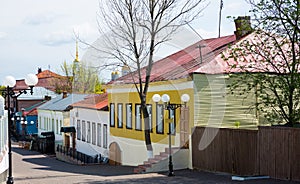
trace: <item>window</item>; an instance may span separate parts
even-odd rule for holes
[[[48,130],[48,118],[46,116],[46,118],[45,121],[46,119],[45,124],[45,130]]]
[[[128,129],[132,129],[132,104],[126,104],[126,128]]]
[[[96,145],[96,125],[94,121],[92,124],[92,144]]]
[[[149,117],[149,129],[152,133],[152,106],[153,105],[149,104],[147,105],[147,109]]]
[[[117,107],[118,109],[117,116],[117,120],[118,122],[117,121],[118,127],[118,128],[122,128],[123,126],[123,104],[121,104],[119,103]]]
[[[87,134],[86,135],[87,139],[86,139],[88,143],[91,143],[91,128],[90,130],[91,126],[90,128],[90,123],[91,122],[87,121]]]
[[[82,141],[86,141],[86,125],[85,121],[82,121]]]
[[[157,115],[156,119],[157,117],[156,132],[159,134],[163,134],[164,132],[164,109],[162,104],[157,104],[156,108],[157,110],[156,115]]]
[[[112,102],[110,105],[110,125],[111,127],[115,127],[115,106]]]
[[[51,123],[49,122],[51,122],[49,117],[48,119],[47,117],[47,130],[50,131],[51,129]]]
[[[36,128],[40,128],[38,127],[42,125],[40,125],[41,119],[42,118],[38,118],[36,124]]]
[[[60,124],[59,128],[63,127],[62,126],[62,120],[60,120]],[[59,133],[62,135],[62,132]]]
[[[51,131],[55,131],[55,127],[53,126],[55,126],[54,122],[56,121],[52,118],[51,127],[52,125],[51,130]]]
[[[80,120],[77,120],[77,139],[80,140],[81,140],[81,124]]]
[[[44,117],[44,119],[42,129],[45,130],[46,124],[46,117]]]
[[[59,134],[59,130],[60,132],[59,127],[58,120],[56,120],[56,134]]]
[[[107,138],[107,125],[105,125],[107,124],[103,125],[103,147],[106,148],[107,148],[107,141],[108,143]]]
[[[41,127],[44,131],[45,130],[46,124],[46,117],[44,117],[43,126]]]
[[[101,125],[99,122],[97,125],[97,146],[100,146],[101,148],[101,137],[102,133],[101,129]]]
[[[142,130],[141,114],[141,106],[140,104],[136,104],[135,107],[135,117],[136,115],[135,119],[136,119],[135,125],[135,129],[138,130]]]
[[[175,110],[170,109],[169,112],[169,119],[173,119],[173,121],[169,123],[169,133],[171,133],[173,135],[177,134],[176,133],[176,126],[175,121],[176,123],[175,118]]]

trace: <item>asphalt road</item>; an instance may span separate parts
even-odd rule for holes
[[[143,183],[164,183],[177,184],[188,183],[211,184],[252,184],[256,183],[263,184],[295,184],[298,182],[293,182],[267,179],[259,180],[235,181],[231,181],[231,175],[221,174],[215,174],[211,173],[187,170],[175,171],[175,177],[168,177],[166,173],[133,174],[133,167],[118,166],[100,165],[82,166],[74,165],[59,161],[53,156],[44,155],[34,151],[26,150],[13,145],[13,175],[15,184],[88,184],[93,183],[97,184],[104,183],[111,183],[109,184],[122,183],[134,184]]]

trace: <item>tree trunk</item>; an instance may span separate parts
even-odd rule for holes
[[[147,150],[148,158],[153,158],[153,149],[151,141],[151,137],[150,132],[151,134],[150,126],[148,109],[147,109],[145,98],[143,98],[143,100],[141,102],[141,106],[143,115],[144,123],[144,130],[145,142]]]

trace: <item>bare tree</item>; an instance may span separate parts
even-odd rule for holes
[[[197,18],[207,4],[203,4],[204,0],[108,0],[110,1],[102,0],[100,3],[100,9],[98,25],[99,30],[104,37],[101,48],[94,48],[98,51],[114,59],[114,64],[121,66],[128,66],[132,72],[134,70],[138,77],[132,76],[132,82],[134,83],[141,102],[141,106],[144,122],[144,130],[145,142],[149,157],[153,157],[149,125],[149,116],[146,105],[146,98],[148,90],[153,62],[154,53],[161,44],[170,40],[172,35],[182,26],[189,23]],[[146,69],[146,73],[144,76],[141,71],[144,66]]]

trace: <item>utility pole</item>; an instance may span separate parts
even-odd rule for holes
[[[219,32],[218,37],[220,38],[221,24],[221,16],[222,18],[221,13],[223,6],[223,0],[220,0],[220,4],[219,17]]]

